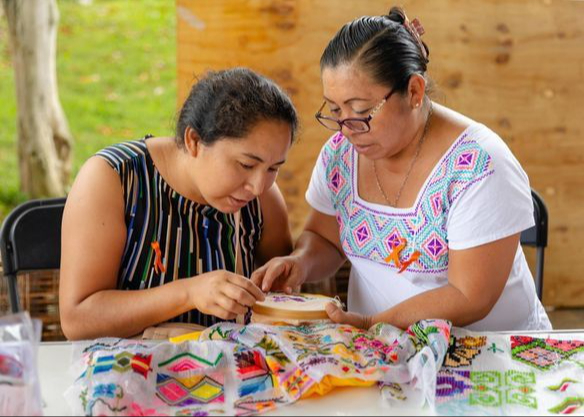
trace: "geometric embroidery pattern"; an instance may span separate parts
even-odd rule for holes
[[[469,397],[470,405],[492,407],[501,407],[505,404],[510,405],[517,405],[530,408],[537,409],[537,400],[534,394],[536,381],[534,372],[527,373],[511,370],[505,372],[503,381],[503,375],[498,371],[471,372],[470,377],[473,387]]]
[[[457,338],[451,335],[451,339],[447,354],[444,360],[443,367],[450,368],[454,368],[467,367],[472,365],[472,361],[481,353],[481,349],[487,344],[487,336],[477,336],[479,337],[467,336]]]
[[[438,403],[442,399],[457,396],[464,396],[473,388],[470,379],[470,371],[455,371],[445,370],[439,372],[437,379],[436,393],[437,401]]]
[[[576,384],[579,382],[570,378],[564,378],[560,383],[556,385],[548,386],[549,391],[560,392],[565,392],[571,385]]]
[[[89,368],[90,373],[96,374],[109,372],[113,370],[119,373],[124,373],[132,370],[132,371],[141,375],[145,378],[147,378],[148,372],[152,370],[150,366],[152,358],[152,355],[134,354],[130,352],[124,351],[115,355],[111,355],[98,357],[95,361]]]
[[[188,378],[176,378],[160,373],[157,376],[157,384],[156,391],[158,396],[168,405],[181,407],[204,404],[224,402],[224,392],[223,375],[219,373],[215,375],[205,375],[203,374]]]
[[[489,407],[520,406],[537,410],[537,399],[535,395],[536,378],[534,372],[522,372],[510,370],[503,373],[498,371],[470,371],[444,370],[439,372],[437,379],[436,394],[436,402],[438,406],[447,406],[450,411],[465,404],[475,407]]]
[[[257,350],[244,350],[235,354],[236,365],[237,373],[241,381],[239,389],[239,395],[243,397],[253,393],[265,391],[274,387],[274,382],[268,366],[261,352]]]
[[[525,336],[511,336],[511,346],[513,359],[542,371],[546,371],[559,365],[564,361],[570,359],[570,357],[579,352],[584,352],[584,341],[574,340],[560,340],[536,338]]]
[[[157,365],[161,367],[166,367],[173,372],[183,372],[202,369],[210,366],[214,367],[217,366],[223,357],[223,353],[220,351],[214,359],[210,360],[200,357],[189,352],[185,352],[175,356]]]
[[[399,270],[394,263],[389,264],[385,261],[400,238],[407,240],[407,245],[402,254],[404,259],[410,258],[415,251],[420,253],[419,259],[407,267],[409,272],[444,273],[448,266],[448,243],[446,223],[451,206],[466,189],[484,180],[494,172],[490,155],[475,141],[469,138],[467,133],[463,134],[443,157],[427,180],[414,207],[406,212],[397,214],[390,214],[378,211],[364,205],[357,201],[355,187],[356,180],[357,158],[356,152],[348,140],[339,132],[329,139],[323,150],[319,163],[324,164],[330,197],[336,212],[336,217],[339,224],[341,244],[344,251],[350,257],[372,260],[388,268]]]
[[[581,408],[584,407],[584,397],[568,397],[558,405],[554,407],[549,409],[548,411],[555,414],[572,414],[576,412]]]

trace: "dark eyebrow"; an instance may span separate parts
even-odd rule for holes
[[[247,153],[244,153],[243,155],[248,157],[249,158],[257,161],[261,163],[264,163],[265,161],[259,157],[255,155]],[[275,166],[282,165],[287,161],[283,160],[279,162],[274,164]]]
[[[348,104],[349,102],[356,101],[372,101],[372,99],[361,98],[359,97],[355,97],[345,101],[344,104]],[[334,103],[333,101],[329,99],[325,96],[323,96],[324,100],[328,101],[330,103]]]

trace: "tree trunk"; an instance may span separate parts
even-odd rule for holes
[[[64,112],[61,106],[58,94],[56,70],[56,49],[57,27],[59,16],[56,0],[2,0],[9,29],[15,76],[18,116],[18,142],[21,190],[32,198],[60,196],[65,195],[71,169],[71,156],[72,138]]]

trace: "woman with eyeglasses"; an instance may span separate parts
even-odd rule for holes
[[[272,81],[248,69],[237,68],[209,73],[194,85],[179,114],[175,137],[147,137],[141,140],[116,144],[101,151],[87,162],[81,170],[68,197],[64,213],[60,291],[61,328],[69,339],[88,339],[107,336],[127,337],[139,334],[145,329],[166,321],[181,322],[205,326],[244,315],[249,307],[265,296],[249,279],[254,269],[273,257],[290,253],[292,245],[284,200],[275,182],[278,171],[286,159],[297,129],[297,113],[288,96]]]
[[[502,139],[487,127],[433,101],[428,96],[428,48],[421,38],[424,29],[417,20],[409,21],[402,9],[392,8],[388,15],[361,17],[343,26],[326,47],[320,61],[324,101],[316,115],[318,122],[334,133],[324,146],[316,163],[306,197],[313,210],[291,256],[276,258],[254,273],[252,280],[264,290],[292,291],[304,283],[329,277],[348,259],[352,264],[348,295],[348,313],[331,304],[327,311],[333,321],[366,328],[377,322],[386,322],[403,329],[421,319],[438,318],[450,320],[454,325],[477,330],[531,330],[552,328],[536,293],[534,283],[519,242],[520,233],[534,225],[532,200],[527,176]]]

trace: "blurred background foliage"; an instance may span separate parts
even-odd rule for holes
[[[141,0],[139,8],[133,0],[58,0],[60,19],[57,43],[58,47],[57,64],[59,93],[74,139],[73,178],[86,160],[97,151],[112,143],[136,139],[150,133],[157,136],[172,135],[176,116],[176,2],[167,0]],[[13,70],[11,60],[6,21],[4,15],[0,20],[0,127],[0,222],[13,207],[28,198],[19,191],[16,133],[17,120]]]

